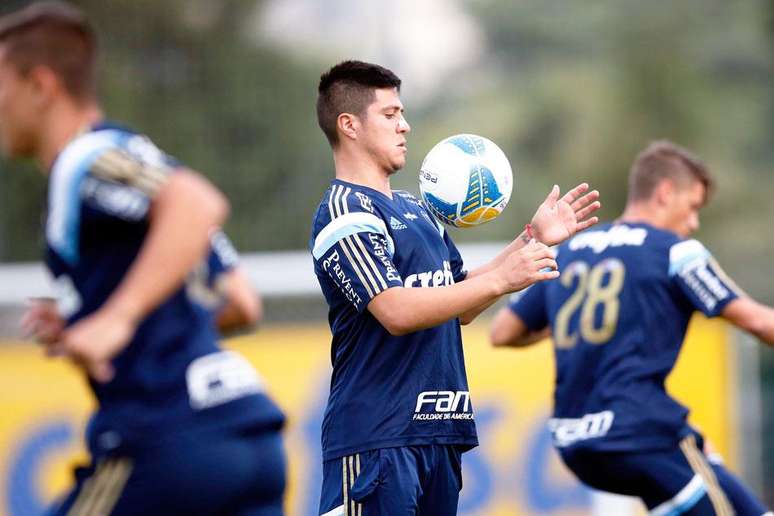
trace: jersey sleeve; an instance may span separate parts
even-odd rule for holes
[[[318,276],[328,277],[339,294],[343,296],[361,313],[375,296],[389,288],[403,285],[403,281],[392,261],[394,253],[394,244],[383,219],[376,214],[367,196],[359,192],[357,197],[351,192],[350,188],[334,185],[328,204],[318,214],[322,227],[313,238],[311,246]],[[324,278],[319,278],[322,284]]]
[[[530,331],[539,331],[544,329],[549,324],[545,298],[546,282],[539,282],[520,292],[514,293],[509,300],[508,304],[508,308],[523,321]]]
[[[206,282],[211,286],[216,285],[219,277],[233,269],[239,264],[239,257],[238,252],[224,232],[221,230],[217,230],[211,235],[210,242],[210,251],[207,260],[208,281]]]
[[[86,133],[67,145],[57,158],[50,173],[46,233],[47,242],[66,262],[73,263],[78,261],[79,232],[83,207],[89,207],[97,214],[133,222],[144,221],[150,206],[150,201],[174,167],[174,160],[166,156],[145,138],[125,131],[109,129]]]
[[[127,137],[117,146],[105,149],[95,155],[89,166],[81,188],[82,201],[90,207],[107,215],[129,221],[138,221],[146,218],[150,207],[150,202],[167,180],[170,175],[179,165],[176,161],[159,150],[150,140],[140,135],[132,135]]]
[[[216,310],[222,307],[227,297],[226,284],[221,280],[225,279],[224,275],[238,266],[239,260],[238,253],[223,231],[217,230],[210,236],[210,249],[205,259],[191,272],[186,281],[186,291],[190,299],[211,310]]]
[[[685,240],[671,246],[669,254],[669,275],[694,308],[709,317],[718,316],[729,302],[739,297],[739,291],[735,284],[725,273],[706,248],[698,240]]]

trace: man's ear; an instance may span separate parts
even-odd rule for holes
[[[670,204],[674,195],[676,186],[673,180],[669,179],[663,179],[656,185],[654,193],[654,197],[656,201],[659,205],[666,205]]]
[[[49,104],[56,94],[64,89],[61,79],[49,68],[45,66],[35,66],[28,71],[27,77],[36,99],[39,106],[45,106]]]
[[[360,123],[358,117],[350,113],[341,113],[337,118],[337,129],[342,136],[353,140],[357,139],[357,133],[360,128]]]

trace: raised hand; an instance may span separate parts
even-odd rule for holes
[[[548,246],[542,243],[532,240],[525,246],[507,256],[497,268],[505,281],[506,292],[513,292],[521,290],[539,281],[554,279],[558,277],[557,265],[552,252]]]
[[[590,216],[602,206],[598,199],[600,193],[596,190],[586,193],[590,186],[586,183],[582,183],[571,190],[560,198],[560,189],[556,184],[545,200],[539,207],[531,222],[532,227],[536,239],[548,245],[556,245],[571,237],[576,233],[594,225],[598,222],[597,216]]]

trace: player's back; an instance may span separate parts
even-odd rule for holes
[[[239,425],[278,427],[282,425],[282,414],[263,393],[262,383],[248,363],[236,354],[220,351],[210,310],[197,302],[192,285],[183,285],[150,313],[141,323],[127,347],[113,361],[116,376],[107,384],[91,383],[100,406],[89,428],[90,448],[95,455],[121,447],[134,448],[171,439],[180,431]],[[153,190],[178,164],[160,151],[146,138],[119,126],[103,124],[75,139],[59,155],[51,171],[48,219],[46,233],[48,246],[47,263],[60,290],[60,309],[70,325],[98,310],[121,282],[137,256],[148,232],[148,216]]]
[[[696,241],[683,241],[675,234],[644,224],[608,224],[578,235],[560,247],[557,259],[562,276],[545,286],[545,307],[553,333],[557,366],[554,419],[550,423],[557,446],[588,446],[600,449],[621,450],[657,448],[672,444],[685,425],[687,410],[665,393],[664,380],[674,366],[694,307],[691,298],[705,292],[722,300],[724,287],[713,293],[701,277],[700,265],[707,251]],[[697,289],[692,295],[686,285],[692,282]],[[712,303],[717,307],[718,299],[703,299]]]

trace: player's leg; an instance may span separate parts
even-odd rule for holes
[[[286,459],[283,443],[279,432],[270,432],[257,436],[245,435],[242,441],[244,450],[244,456],[247,460],[242,466],[242,477],[244,481],[238,488],[239,494],[231,504],[218,514],[225,516],[281,516],[283,512],[284,493],[286,482]]]
[[[76,484],[72,491],[50,509],[46,514],[50,516],[73,516],[106,515],[110,513],[132,473],[132,461],[124,457],[112,457],[100,460],[88,467],[77,468],[75,472]]]
[[[419,503],[419,516],[452,516],[457,514],[459,494],[462,487],[461,452],[459,447],[451,445],[436,445],[423,447],[430,456],[428,462],[431,468],[423,480],[422,485],[422,493]]]
[[[323,483],[319,514],[327,516],[382,516],[401,515],[412,516],[417,514],[418,501],[421,495],[420,472],[426,466],[419,462],[424,458],[417,454],[414,447],[381,449],[352,455],[325,462],[323,468]]]
[[[584,450],[561,451],[563,460],[582,482],[596,489],[613,493],[639,497],[653,515],[678,514],[704,516],[732,514],[730,505],[721,491],[706,478],[706,468],[695,461],[695,454],[687,455],[682,447],[678,449],[650,452],[628,453],[609,453]]]
[[[93,514],[119,516],[142,515],[147,516],[172,514],[282,516],[282,496],[285,484],[285,459],[279,433],[274,431],[251,433],[218,430],[182,436],[169,445],[140,451],[133,459],[131,474],[124,483],[119,495],[108,509]]]

